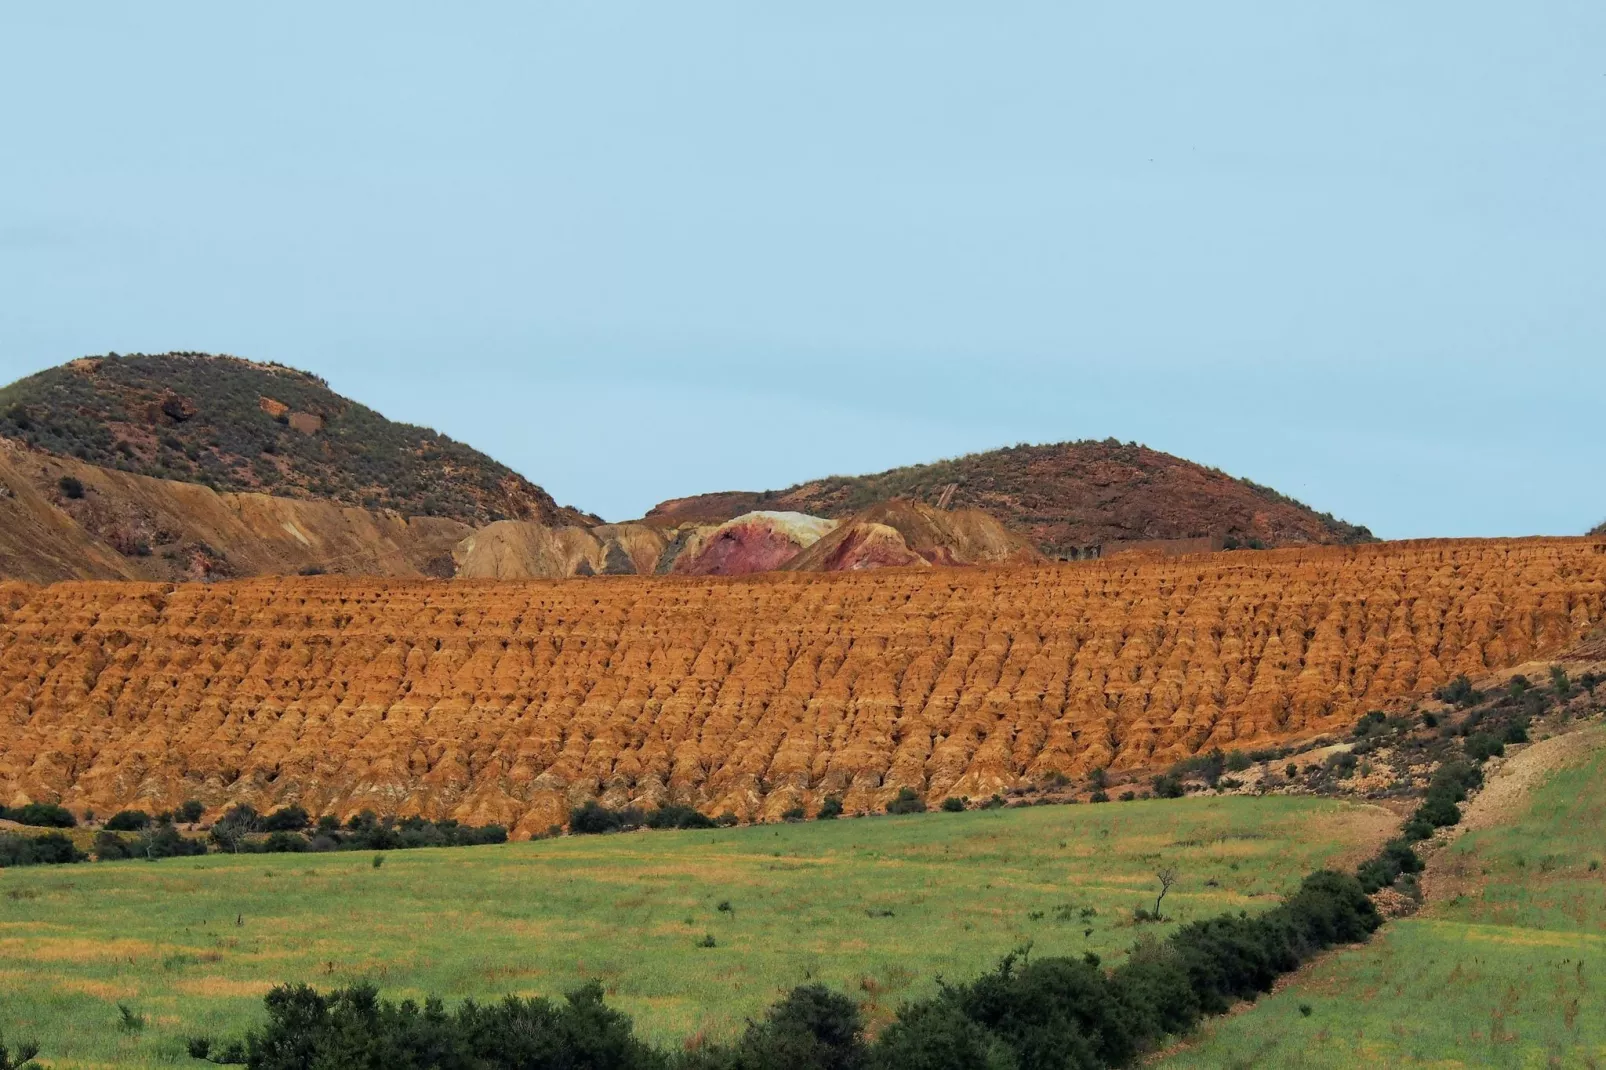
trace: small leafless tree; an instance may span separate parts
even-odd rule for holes
[[[1156,876],[1160,883],[1160,891],[1158,895],[1152,912],[1156,920],[1161,920],[1161,904],[1164,897],[1176,881],[1178,876],[1176,869],[1172,867],[1167,867],[1157,871]]]

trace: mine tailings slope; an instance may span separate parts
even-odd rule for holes
[[[877,808],[905,785],[930,798],[985,795],[1059,773],[1156,766],[1209,747],[1247,747],[1348,727],[1361,712],[1445,682],[1547,656],[1598,630],[1606,616],[1606,542],[1582,538],[1399,543],[1010,568],[743,577],[617,577],[514,583],[301,577],[201,585],[78,582],[0,585],[0,801],[55,801],[104,813],[128,804],[155,811],[194,796],[214,810],[240,800],[264,810],[291,801],[340,816],[362,809],[504,823],[523,836],[544,831],[584,797],[645,805],[671,799],[762,818],[839,793],[850,810]]]

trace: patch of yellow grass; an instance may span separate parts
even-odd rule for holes
[[[1580,950],[1582,946],[1592,946],[1606,949],[1606,935],[1570,930],[1553,931],[1500,925],[1490,925],[1421,919],[1411,923],[1425,926],[1445,935],[1483,944],[1525,947],[1549,947]]]
[[[251,980],[210,975],[202,977],[185,979],[174,983],[173,988],[182,994],[199,997],[261,997],[274,987],[274,982],[263,980]]]
[[[140,988],[131,982],[118,983],[84,978],[58,978],[52,986],[60,991],[84,994],[105,1000],[111,1001],[131,998],[139,994]]]
[[[151,942],[126,939],[96,940],[81,938],[64,938],[42,937],[29,939],[11,938],[0,940],[0,956],[15,957],[41,961],[98,962],[134,959],[155,954],[159,948]]]

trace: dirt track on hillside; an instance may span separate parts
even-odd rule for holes
[[[1606,726],[1599,725],[1537,741],[1507,758],[1491,761],[1485,767],[1485,786],[1463,806],[1463,816],[1452,837],[1441,842],[1427,860],[1421,883],[1429,906],[1470,890],[1477,880],[1465,856],[1453,856],[1443,848],[1466,832],[1494,827],[1506,823],[1522,811],[1532,792],[1558,771],[1586,760],[1595,750],[1606,745]]]

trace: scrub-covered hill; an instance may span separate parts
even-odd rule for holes
[[[971,507],[991,514],[1052,557],[1076,556],[1086,548],[1152,540],[1213,538],[1226,545],[1346,544],[1373,541],[1370,531],[1316,511],[1271,489],[1138,444],[1106,440],[1018,446],[864,476],[832,476],[777,491],[716,493],[665,501],[644,518],[652,524],[718,523],[755,510],[793,511],[842,520],[878,503],[902,498],[946,508]]]
[[[0,435],[39,451],[129,473],[203,485],[220,492],[258,493],[397,512],[408,517],[437,517],[477,526],[501,519],[528,519],[547,524],[596,524],[598,519],[559,505],[539,486],[480,452],[429,429],[395,422],[330,390],[324,379],[286,366],[196,353],[87,357],[29,376],[0,390]]]

